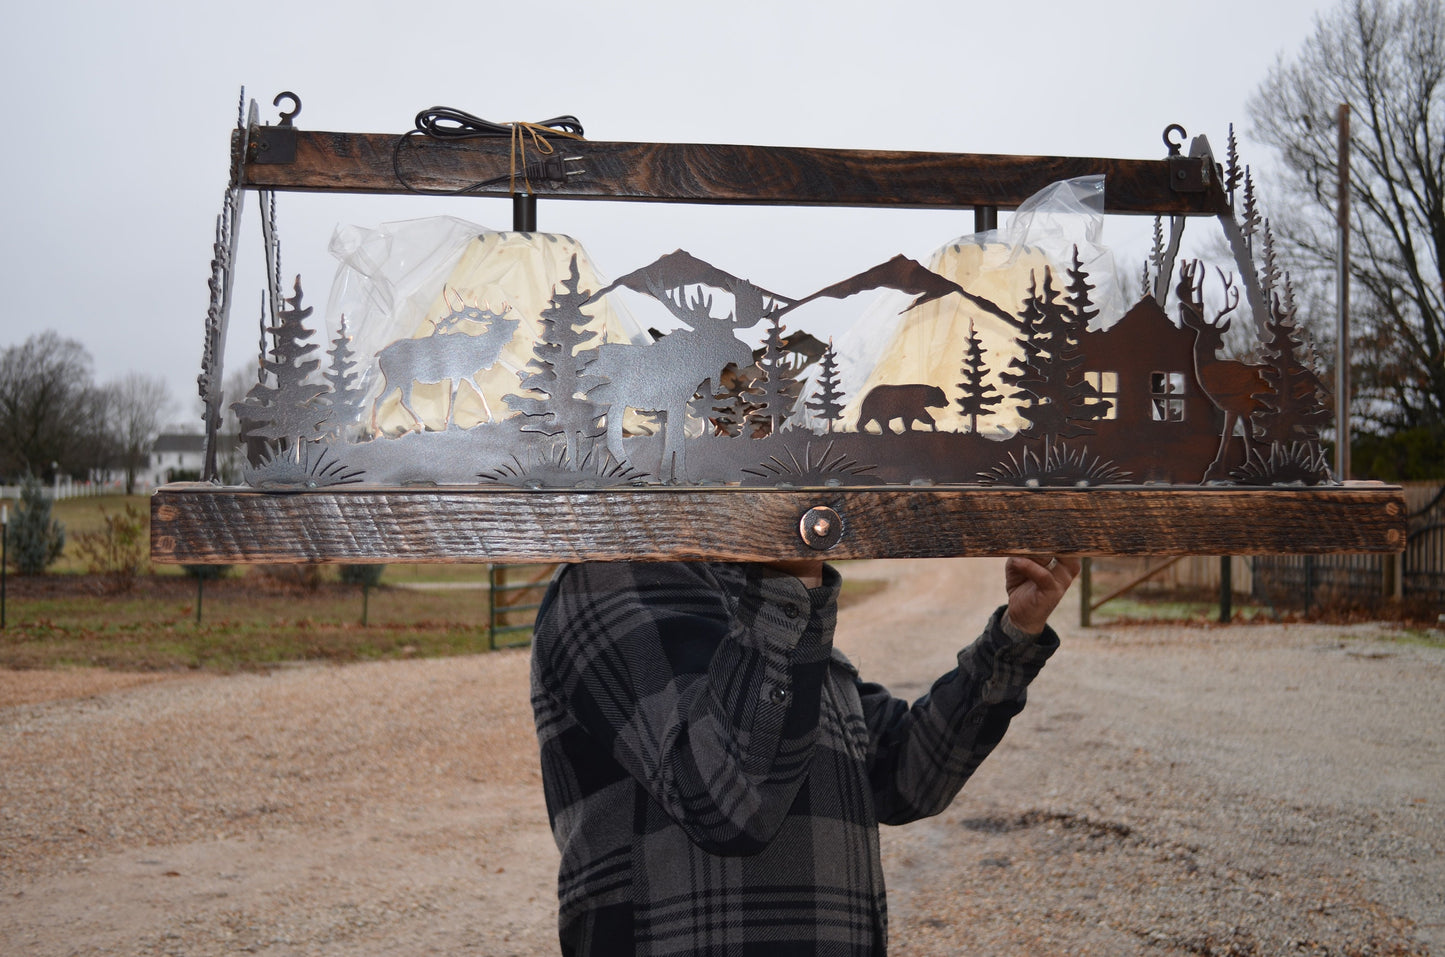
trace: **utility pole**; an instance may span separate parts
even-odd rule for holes
[[[1335,399],[1336,407],[1336,444],[1335,469],[1337,481],[1348,481],[1351,471],[1350,448],[1350,369],[1351,361],[1349,307],[1349,199],[1350,177],[1350,108],[1348,104],[1339,104],[1337,116],[1338,151],[1337,204],[1337,333]]]

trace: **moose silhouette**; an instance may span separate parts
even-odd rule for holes
[[[689,297],[685,288],[667,289],[658,281],[647,281],[647,291],[686,326],[667,333],[646,346],[622,342],[601,344],[587,372],[603,376],[608,380],[587,393],[589,399],[606,408],[607,447],[618,461],[623,461],[623,419],[626,409],[663,414],[663,448],[659,473],[664,481],[685,481],[685,421],[690,400],[701,390],[708,393],[729,364],[742,369],[752,362],[752,348],[736,337],[734,330],[755,324],[758,318],[745,313],[740,321],[732,315],[719,318],[711,315],[713,299],[699,292]]]
[[[450,383],[444,431],[451,426],[457,396],[463,383],[468,383],[481,400],[490,419],[492,412],[474,378],[477,373],[494,367],[520,324],[520,318],[505,318],[506,308],[499,312],[462,304],[436,322],[429,336],[394,341],[376,354],[384,385],[372,409],[372,431],[377,431],[378,410],[393,391],[400,391],[400,404],[412,418],[416,431],[425,431],[425,424],[411,404],[413,388],[418,384]],[[474,335],[457,329],[462,321],[485,325],[484,331]]]

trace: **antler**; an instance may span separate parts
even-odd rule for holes
[[[688,296],[686,285],[668,289],[654,279],[649,277],[646,282],[647,290],[650,295],[664,305],[673,316],[691,328],[696,329],[702,324],[711,323],[716,324],[722,321],[710,314],[714,297],[704,294],[700,288],[694,296]]]
[[[467,321],[488,326],[505,317],[508,307],[505,303],[500,311],[493,311],[489,302],[482,306],[470,306],[461,294],[447,287],[443,288],[443,298],[450,311],[444,316],[432,321],[434,332],[453,329],[463,321]],[[451,295],[456,295],[456,305],[452,304]]]
[[[1222,268],[1216,268],[1225,290],[1225,307],[1216,314],[1213,321],[1213,325],[1220,326],[1220,320],[1237,308],[1240,302],[1240,290],[1235,286],[1233,273],[1226,275]],[[1225,328],[1230,320],[1226,320]]]

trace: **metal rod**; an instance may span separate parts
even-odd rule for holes
[[[997,229],[998,221],[998,208],[994,206],[978,206],[974,208],[975,226],[975,232],[983,232]]]
[[[1232,617],[1232,560],[1230,556],[1220,556],[1220,602],[1219,623],[1228,623]]]
[[[1349,480],[1351,472],[1350,441],[1351,437],[1350,408],[1351,379],[1350,374],[1351,356],[1349,310],[1349,241],[1350,139],[1350,106],[1342,103],[1338,108],[1337,258],[1336,269],[1338,315],[1335,400],[1336,406],[1336,446],[1335,465],[1336,477],[1340,482]]]
[[[537,204],[535,195],[527,193],[516,193],[512,195],[513,207],[513,230],[521,232],[537,232]]]

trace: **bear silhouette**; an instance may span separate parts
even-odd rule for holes
[[[864,432],[869,422],[876,422],[884,434],[891,432],[890,423],[895,419],[902,420],[904,432],[911,431],[911,422],[925,423],[934,431],[938,431],[936,422],[927,411],[928,407],[942,408],[947,406],[947,399],[942,389],[936,386],[924,384],[905,384],[893,385],[885,384],[876,386],[865,395],[860,406],[860,416],[857,427],[859,432]]]

